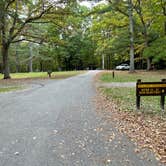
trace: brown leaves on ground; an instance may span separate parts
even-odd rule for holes
[[[152,150],[154,152],[157,159],[164,163],[166,163],[166,119],[163,118],[156,115],[156,116],[145,115],[144,113],[138,112],[127,112],[119,111],[118,106],[112,101],[108,99],[102,94],[100,93],[96,100],[98,110],[104,115],[106,119],[112,122],[116,122],[116,126],[119,130],[121,132],[127,134],[132,141],[136,142],[139,148],[148,148]]]

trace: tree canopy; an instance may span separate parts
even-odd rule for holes
[[[106,3],[96,3],[93,7],[83,6],[77,1],[28,0],[24,1],[14,0],[0,0],[0,40],[1,52],[0,69],[3,74],[4,72],[4,78],[10,78],[10,72],[61,70],[77,70],[103,68],[112,69],[117,65],[124,62],[129,63],[132,71],[135,69],[147,69],[149,70],[155,66],[157,68],[165,68],[166,64],[166,0],[149,0],[145,1],[137,0],[113,0],[103,1]]]

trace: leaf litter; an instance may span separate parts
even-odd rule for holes
[[[106,115],[107,120],[114,122],[116,128],[122,133],[123,133],[127,134],[130,139],[135,142],[135,144],[139,147],[134,150],[136,152],[134,153],[139,153],[141,148],[142,149],[146,149],[147,148],[154,152],[156,159],[163,163],[166,163],[166,119],[158,115],[153,116],[147,115],[146,115],[142,112],[132,112],[120,111],[120,110],[116,104],[112,100],[107,98],[103,93],[99,92],[98,91],[99,94],[96,99],[95,102],[96,102],[97,110],[104,115]],[[112,138],[110,138],[111,142]]]

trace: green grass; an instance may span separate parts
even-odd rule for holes
[[[37,79],[35,78],[43,79],[48,78],[48,76],[47,72],[35,72],[31,73],[12,73],[11,76],[12,79],[7,80],[3,80],[3,76],[4,75],[0,74],[0,93],[6,92],[13,91],[21,89],[24,89],[24,83],[26,83],[26,80],[24,79]],[[52,79],[62,79],[66,78],[80,74],[86,73],[84,72],[86,71],[69,71],[65,72],[53,72],[52,75]]]
[[[106,72],[108,73],[103,73],[100,77],[100,81],[109,83],[110,82],[136,82],[137,79],[142,79],[142,81],[159,81],[164,78],[166,78],[166,71],[146,72],[141,71],[131,74],[130,74],[126,71],[115,71],[115,79],[112,78],[112,73]],[[135,88],[117,87],[114,87],[110,88],[104,88],[102,89],[105,95],[110,99],[116,103],[120,110],[127,111],[136,111],[136,92]],[[142,96],[141,99],[141,107],[140,111],[144,112],[148,114],[156,114],[161,113],[160,102],[160,96]]]
[[[138,80],[136,79],[141,79],[143,81],[160,81],[162,79],[166,78],[166,71],[158,71],[150,72],[142,71],[138,71],[135,73],[130,73],[127,71],[115,71],[115,77],[113,80],[112,76],[112,72],[107,72],[101,75],[100,80],[103,82],[135,82]]]
[[[31,73],[11,73],[11,78],[14,79],[20,79],[25,78],[23,79],[30,78],[48,78],[48,76],[47,72],[33,72]],[[68,72],[64,71],[66,72],[53,72],[52,74],[52,78],[57,78],[57,79],[70,77],[73,76],[84,73],[86,71],[66,71]],[[1,73],[0,75],[0,79],[3,79],[3,75]]]
[[[135,88],[105,88],[103,89],[104,93],[107,97],[108,98],[112,100],[116,103],[120,110],[127,111],[135,111],[136,109],[136,103]],[[161,111],[160,106],[160,97],[158,96],[145,96],[141,97],[141,107],[140,111],[142,111],[149,114],[155,114],[160,112]]]
[[[20,88],[22,87],[16,86],[14,87],[6,87],[0,88],[0,93],[8,92],[11,91],[15,91],[23,88]]]

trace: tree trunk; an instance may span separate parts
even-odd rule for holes
[[[164,34],[166,37],[166,20],[164,23]]]
[[[136,9],[136,11],[140,18],[143,28],[143,32],[144,42],[145,48],[144,49],[148,47],[149,46],[148,41],[148,37],[147,28],[146,24],[144,20],[142,8],[141,9],[142,1],[140,0],[136,1],[138,2],[137,6],[138,5]],[[151,57],[148,57],[147,60],[147,70],[150,70],[151,66]]]
[[[33,72],[33,54],[31,53],[33,53],[32,49],[32,45],[30,43],[29,46],[29,68],[28,66],[29,70],[27,71],[32,72]]]
[[[108,64],[108,68],[110,71],[111,67],[111,62],[110,53],[108,56],[108,61],[107,59]]]
[[[20,64],[18,52],[18,43],[16,46],[16,53],[15,51],[16,57],[16,71],[17,73],[20,72]]]
[[[151,68],[151,64],[152,58],[151,57],[147,57],[146,62],[147,60],[147,70],[149,71]],[[149,47],[148,46],[148,42],[147,35],[144,36],[145,40],[145,48]]]
[[[134,30],[133,15],[133,9],[132,0],[128,0],[129,14],[129,19],[130,33],[130,72],[134,72],[135,69],[134,64]]]
[[[8,46],[4,44],[2,46],[2,50],[3,64],[3,69],[4,79],[10,79],[11,78],[10,75],[9,64],[9,60],[8,56],[9,46]]]
[[[102,68],[104,71],[105,67],[105,58],[103,53],[102,55]]]
[[[162,8],[163,10],[163,14],[165,18],[166,16],[166,2],[164,0],[163,4],[161,1]],[[164,35],[166,35],[166,21],[164,21]]]
[[[43,64],[41,60],[40,63],[40,72],[43,72]]]
[[[3,64],[2,65],[4,77],[4,79],[9,79],[10,77],[9,67],[8,54],[10,43],[9,45],[6,39],[6,34],[5,30],[6,26],[6,20],[5,16],[4,5],[5,5],[3,1],[1,4],[0,2],[0,38],[1,42],[0,43],[2,44],[1,47],[2,60]]]
[[[147,70],[150,70],[151,68],[151,58],[147,58]]]

